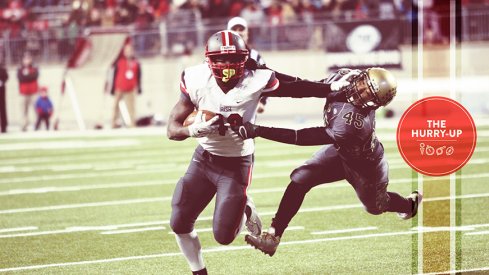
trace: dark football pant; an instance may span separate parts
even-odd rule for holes
[[[215,208],[213,218],[213,231],[216,241],[222,244],[229,244],[234,240],[240,229],[240,224],[242,220],[247,199],[246,190],[251,180],[251,175],[253,164],[253,155],[241,157],[224,157],[213,155],[206,151],[199,145],[195,151],[187,171],[177,184],[172,199],[172,212],[170,224],[173,231],[177,234],[183,234],[192,232],[196,220],[199,215],[216,194]]]
[[[410,201],[396,193],[391,192],[387,192],[388,178],[388,166],[387,162],[383,157],[366,169],[359,168],[355,170],[341,159],[336,149],[333,145],[328,145],[323,147],[310,159],[291,173],[291,182],[288,186],[284,194],[280,203],[279,208],[272,222],[272,226],[276,229],[276,234],[280,236],[298,211],[302,203],[307,192],[313,187],[324,183],[328,183],[346,179],[352,186],[355,190],[358,197],[368,213],[376,215],[386,212],[396,212],[407,213],[411,211],[412,205]],[[362,173],[362,171],[368,171],[368,174]]]

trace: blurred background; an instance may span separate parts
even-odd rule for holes
[[[107,89],[110,67],[120,53],[127,37],[141,65],[142,93],[136,98],[136,112],[139,125],[164,125],[170,110],[179,97],[180,74],[183,68],[204,62],[204,46],[209,35],[225,28],[228,20],[235,16],[242,16],[248,23],[251,46],[260,52],[269,68],[311,80],[321,80],[331,71],[341,67],[362,68],[377,66],[388,68],[394,72],[399,82],[398,96],[384,113],[386,117],[398,117],[418,97],[419,85],[423,86],[424,96],[439,95],[449,90],[450,54],[450,1],[437,0],[188,0],[75,0],[0,0],[0,59],[9,74],[9,79],[5,82],[8,132],[22,131],[24,123],[23,98],[19,92],[18,70],[24,56],[28,54],[39,71],[38,84],[46,89],[53,106],[52,122],[58,121],[58,129],[76,129],[111,128],[113,98]],[[489,69],[483,57],[489,55],[489,0],[461,0],[461,31],[457,33],[458,44],[457,49],[457,98],[475,117],[489,114]],[[302,124],[321,124],[320,111],[325,102],[315,99],[300,100],[301,108],[294,108],[293,100],[271,98],[261,118],[263,122],[280,119]],[[417,82],[419,67],[418,44],[423,44],[423,83]],[[35,112],[30,112],[30,125],[25,130],[34,130]],[[423,41],[418,41],[418,31],[423,31]],[[417,18],[420,8],[424,18]]]

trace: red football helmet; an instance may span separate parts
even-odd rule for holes
[[[244,72],[245,62],[247,61],[249,52],[243,39],[236,32],[225,30],[227,31],[220,31],[212,35],[208,40],[205,53],[206,60],[214,76],[215,77],[221,80],[225,83],[232,79],[240,78]]]

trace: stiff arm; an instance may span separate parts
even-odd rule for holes
[[[243,139],[261,137],[270,140],[288,144],[306,146],[332,144],[335,143],[335,139],[330,134],[326,127],[314,127],[297,130],[282,128],[268,127],[256,125],[249,122],[247,122],[242,125],[238,126],[232,129]]]

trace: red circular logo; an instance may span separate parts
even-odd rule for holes
[[[448,98],[436,96],[422,99],[411,105],[404,113],[400,120],[397,130],[397,140],[398,148],[403,158],[407,163],[411,167],[418,172],[430,176],[441,176],[450,174],[457,171],[465,165],[473,154],[476,143],[476,130],[474,122],[471,116],[465,108],[458,102]]]

